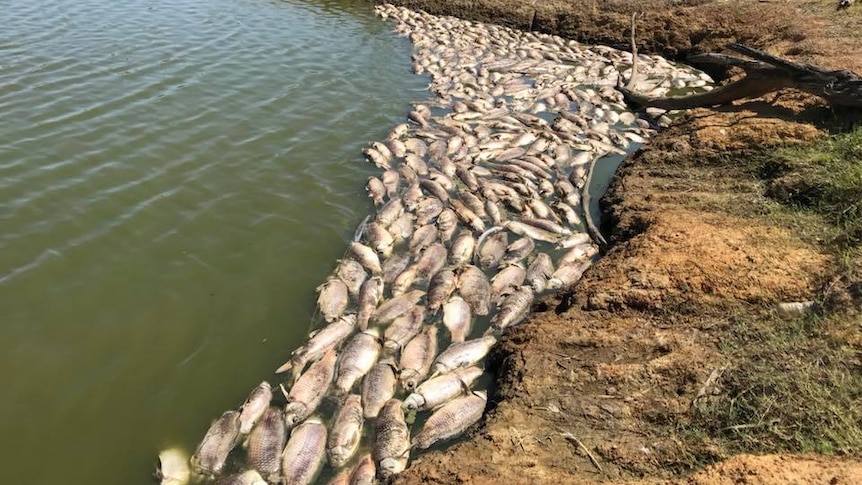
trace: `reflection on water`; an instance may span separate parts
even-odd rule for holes
[[[369,209],[362,187],[372,168],[360,161],[363,142],[384,137],[389,127],[402,120],[410,100],[424,97],[425,80],[409,73],[409,42],[393,36],[364,1],[285,2],[258,0],[111,2],[99,1],[13,0],[4,2],[0,49],[0,364],[4,397],[0,402],[0,427],[5,483],[148,483],[158,449],[174,443],[192,450],[213,416],[236,404],[305,337],[313,308],[313,290],[342,253],[353,228]]]

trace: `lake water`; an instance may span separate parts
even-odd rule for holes
[[[0,315],[0,451],[4,484],[149,484],[159,449],[176,444],[192,451],[213,418],[237,404],[306,337],[313,311],[314,291],[344,251],[354,229],[371,207],[364,193],[364,180],[377,169],[361,160],[361,147],[404,120],[410,101],[425,98],[427,79],[409,72],[410,41],[395,36],[364,1],[168,0],[113,2],[102,0],[3,0],[0,7]]]

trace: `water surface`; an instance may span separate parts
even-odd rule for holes
[[[213,417],[241,403],[248,391],[269,374],[307,334],[314,303],[313,291],[342,254],[355,226],[371,208],[364,194],[364,179],[376,171],[360,159],[364,142],[383,138],[390,127],[403,120],[410,100],[426,98],[426,80],[409,72],[410,45],[372,15],[370,3],[359,1],[166,0],[133,2],[37,0],[7,0],[0,3],[4,20],[0,35],[0,373],[0,446],[4,482],[34,484],[149,484],[157,450],[176,443],[192,451]]]

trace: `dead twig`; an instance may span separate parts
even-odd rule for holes
[[[626,89],[633,90],[636,84],[638,54],[636,40],[636,22],[638,17],[644,14],[636,12],[635,11],[632,15],[631,26],[631,46],[632,62],[630,78],[626,85]]]
[[[603,470],[597,459],[595,457],[586,447],[580,440],[571,433],[560,430],[562,437],[567,440],[575,444],[586,454],[590,461],[598,470],[598,471],[603,473]]]

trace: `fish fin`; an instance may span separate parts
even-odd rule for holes
[[[293,366],[293,360],[289,360],[278,368],[276,369],[275,373],[278,374],[286,372],[294,367]]]
[[[289,399],[288,396],[289,393],[287,391],[282,383],[280,383],[279,386],[280,389],[285,398],[285,399]]]
[[[469,386],[463,379],[459,379],[459,382],[464,392],[469,395],[473,392],[471,388]]]

